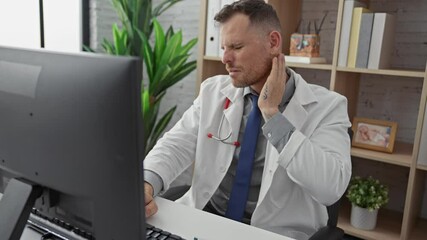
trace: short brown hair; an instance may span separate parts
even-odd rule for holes
[[[281,26],[276,12],[274,8],[263,0],[240,0],[227,5],[226,5],[215,15],[214,20],[221,24],[226,22],[233,16],[237,13],[241,13],[249,17],[250,23],[254,25],[258,26],[269,31],[274,30],[281,32]]]

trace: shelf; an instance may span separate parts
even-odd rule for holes
[[[313,64],[299,63],[288,62],[284,63],[289,67],[302,68],[308,69],[325,70],[332,70],[332,65],[328,64]]]
[[[395,142],[394,151],[393,153],[387,153],[369,150],[360,148],[352,147],[351,150],[351,155],[354,157],[358,157],[366,159],[378,161],[393,164],[407,167],[411,167],[413,145],[408,143]]]
[[[221,57],[217,56],[204,56],[203,58],[204,60],[217,61],[221,61]]]
[[[351,205],[347,202],[342,204],[339,216],[338,225],[343,230],[348,234],[357,237],[369,240],[387,239],[388,240],[400,239],[400,232],[403,216],[403,214],[398,212],[385,209],[381,209],[379,210],[376,228],[373,230],[368,231],[355,228],[350,224],[350,219]]]
[[[417,166],[417,170],[418,169],[422,170],[427,171],[427,166],[422,164],[418,164]]]
[[[425,219],[421,219],[419,218],[414,228],[411,232],[409,239],[414,240],[424,240],[426,239],[427,231],[427,220]]]
[[[370,74],[387,75],[392,76],[407,77],[424,78],[425,74],[425,72],[420,70],[404,70],[384,69],[375,69],[357,68],[337,67],[337,71],[350,72],[361,73]]]

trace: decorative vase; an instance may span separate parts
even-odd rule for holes
[[[351,215],[351,225],[355,227],[356,228],[366,230],[371,230],[375,228],[377,220],[378,209],[371,211],[367,210],[369,209],[359,207],[354,204],[352,204]]]

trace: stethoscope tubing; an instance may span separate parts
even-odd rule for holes
[[[213,139],[222,143],[227,144],[233,145],[237,147],[241,145],[240,144],[238,141],[233,142],[229,142],[225,141],[228,140],[232,135],[232,131],[230,126],[230,131],[226,137],[222,138],[220,136],[221,129],[222,129],[225,118],[225,115],[223,111],[223,113],[220,122],[217,132],[217,136],[215,136],[211,133],[209,133],[208,132],[207,137]],[[224,106],[224,110],[225,110],[229,107],[230,101],[230,99],[226,98]]]

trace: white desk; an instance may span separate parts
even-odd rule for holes
[[[157,197],[156,201],[159,207],[159,211],[147,220],[148,223],[154,226],[178,235],[188,240],[193,240],[196,238],[199,240],[224,240],[233,239],[258,240],[262,239],[275,240],[292,240],[292,238],[285,237],[265,230],[254,227],[218,216],[196,209],[161,198]],[[20,240],[27,240],[40,239],[40,234],[37,233],[30,229],[26,228]]]
[[[232,239],[259,240],[263,239],[274,240],[292,240],[292,238],[285,237],[265,230],[254,227],[212,214],[161,198],[155,198],[159,208],[159,212],[146,221],[150,224],[181,236],[188,240],[192,240],[196,238],[199,240],[223,240]]]

